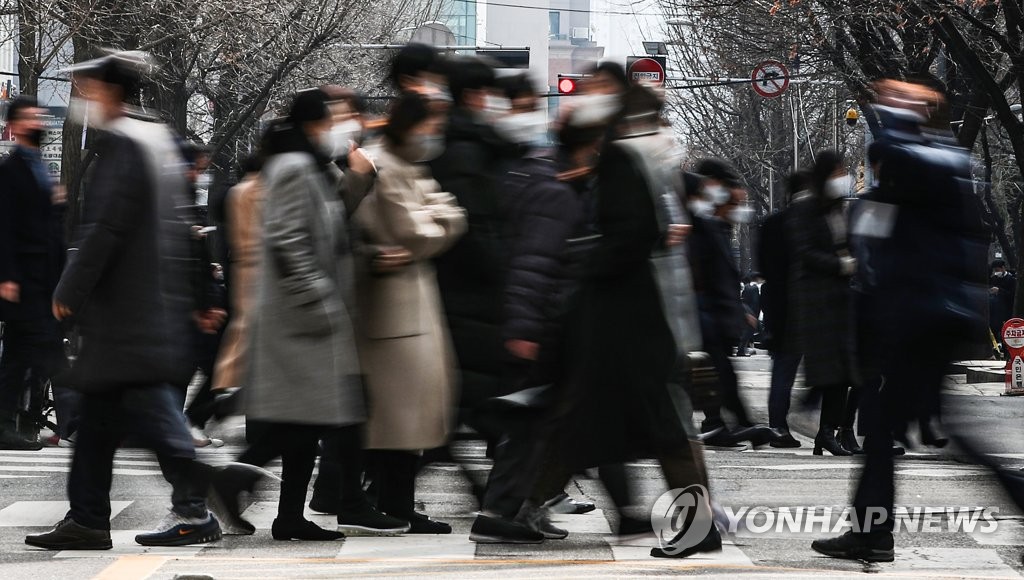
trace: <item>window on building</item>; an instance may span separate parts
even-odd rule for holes
[[[556,11],[549,11],[549,38],[558,38],[560,34],[560,12]]]

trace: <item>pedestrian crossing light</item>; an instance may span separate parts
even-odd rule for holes
[[[856,125],[859,119],[859,115],[855,108],[851,107],[847,111],[845,115],[847,125],[852,127]]]
[[[557,84],[558,93],[561,95],[571,95],[577,92],[579,83],[584,76],[580,74],[559,74]]]

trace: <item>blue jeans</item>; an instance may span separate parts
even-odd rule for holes
[[[768,406],[770,427],[789,431],[787,418],[791,402],[791,393],[802,357],[802,355],[788,353],[776,352],[773,359]]]
[[[205,517],[207,513],[205,501],[207,467],[195,462],[195,448],[182,411],[184,395],[183,390],[168,384],[151,384],[129,387],[107,393],[82,395],[80,421],[68,485],[70,505],[69,516],[80,525],[93,529],[110,530],[110,494],[114,454],[124,439],[130,436],[152,449],[156,454],[164,477],[172,486],[172,510],[185,517]]]

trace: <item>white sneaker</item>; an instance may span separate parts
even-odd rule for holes
[[[207,447],[221,447],[224,445],[224,441],[219,439],[209,437],[199,428],[194,426],[190,426],[190,432],[193,439],[194,446],[198,448]]]

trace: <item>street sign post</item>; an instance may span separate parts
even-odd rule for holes
[[[772,60],[767,60],[757,65],[752,73],[751,80],[753,89],[756,93],[764,98],[769,99],[777,98],[783,94],[788,87],[790,82],[788,69],[782,63]]]
[[[1008,358],[1006,368],[1006,378],[1005,395],[1024,395],[1024,320],[1016,317],[1007,321],[1002,328],[1002,337],[1007,350]]]
[[[666,65],[667,61],[665,56],[633,56],[627,58],[627,76],[631,82],[652,85],[660,86],[664,85],[666,76]]]

